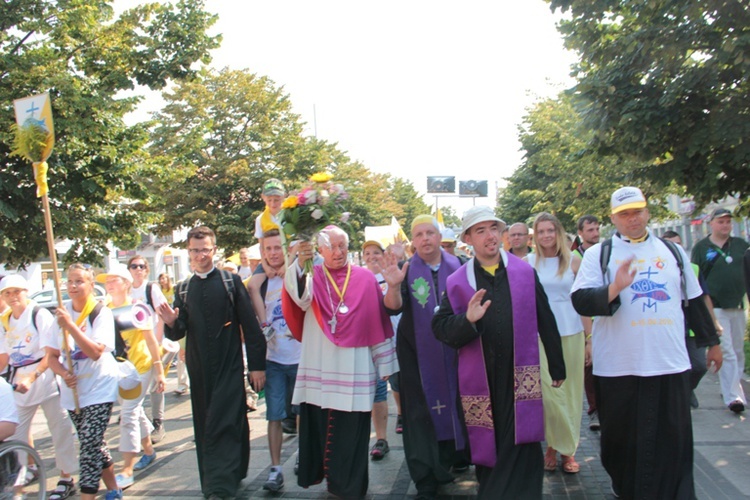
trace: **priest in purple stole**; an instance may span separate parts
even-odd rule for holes
[[[401,368],[400,391],[404,429],[403,433],[404,453],[410,475],[417,489],[417,498],[433,498],[437,496],[439,486],[454,479],[453,472],[462,472],[468,469],[468,457],[465,451],[466,439],[458,397],[457,354],[455,350],[438,341],[432,332],[431,325],[432,318],[439,305],[449,275],[460,267],[458,259],[441,249],[441,237],[437,221],[431,215],[422,215],[415,218],[411,225],[412,240],[417,252],[401,269],[396,264],[394,256],[387,256],[387,269],[382,273],[388,284],[384,302],[390,314],[403,313],[397,333],[397,352]]]
[[[545,293],[533,268],[523,261],[502,250],[501,233],[504,224],[489,207],[474,206],[465,213],[462,220],[462,240],[473,247],[475,256],[448,278],[446,294],[432,322],[435,337],[458,351],[459,391],[469,438],[472,462],[476,467],[480,499],[513,498],[542,498],[543,470],[543,456],[541,442],[544,438],[544,426],[538,342],[540,337],[545,348],[554,387],[561,386],[566,376],[559,333]]]

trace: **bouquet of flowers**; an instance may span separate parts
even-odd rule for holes
[[[316,173],[310,179],[310,183],[297,192],[292,193],[284,200],[279,217],[284,235],[286,240],[298,239],[311,242],[318,232],[330,224],[336,224],[347,223],[349,215],[341,204],[350,197],[342,185],[332,182],[333,176],[327,173]],[[305,273],[312,272],[312,259],[305,262]]]

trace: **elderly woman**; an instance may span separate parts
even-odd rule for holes
[[[66,411],[60,406],[60,394],[55,376],[48,368],[48,359],[42,343],[49,336],[54,320],[51,313],[28,298],[28,283],[21,275],[8,275],[0,283],[0,295],[9,306],[8,310],[0,316],[0,371],[10,365],[11,381],[14,386],[15,405],[18,409],[19,421],[13,439],[29,444],[30,429],[38,408],[42,408],[54,445],[56,464],[61,472],[60,479],[54,491],[49,495],[49,500],[62,500],[74,494],[77,490],[70,474],[78,470],[78,462],[74,445],[73,426]],[[21,493],[21,487],[39,475],[37,470],[30,465],[21,484],[17,484],[17,494]],[[26,463],[26,453],[21,453],[20,461]]]
[[[143,408],[143,400],[154,378],[157,392],[163,392],[165,383],[164,373],[159,348],[152,327],[152,319],[148,318],[140,328],[120,328],[119,334],[124,344],[125,355],[135,366],[141,380],[141,391],[135,398],[123,398],[121,408],[119,449],[124,459],[122,471],[116,477],[118,487],[124,489],[134,485],[134,467],[140,463],[139,470],[151,464],[156,456],[151,439],[153,426],[147,417]],[[99,274],[96,278],[97,282],[104,283],[109,297],[107,305],[110,309],[114,309],[132,305],[133,301],[130,295],[133,278],[125,266],[115,265],[106,273]],[[142,449],[144,455],[137,461]]]
[[[61,406],[66,409],[76,429],[80,445],[79,456],[80,475],[79,482],[82,500],[94,500],[99,488],[99,480],[103,480],[108,490],[105,499],[114,500],[122,497],[122,492],[117,486],[114,471],[114,464],[105,440],[104,436],[118,391],[118,373],[117,362],[111,354],[115,347],[115,333],[112,312],[93,299],[94,276],[90,266],[78,263],[68,267],[67,290],[72,302],[56,310],[57,325],[52,329],[52,335],[42,343],[47,350],[50,369],[62,379],[61,392]],[[63,335],[67,335],[69,351],[63,349]]]
[[[572,474],[579,472],[580,468],[574,457],[579,442],[582,411],[584,360],[585,350],[584,328],[581,318],[574,310],[570,296],[570,291],[580,264],[580,258],[571,254],[563,226],[556,217],[548,213],[540,213],[533,223],[533,238],[537,251],[526,256],[526,260],[536,269],[541,283],[546,293],[560,333],[567,376],[567,381],[562,387],[553,389],[545,355],[541,355],[542,385],[546,441],[548,445],[544,461],[545,470],[554,471],[557,466],[557,453],[561,453],[562,471]],[[543,346],[540,342],[540,353],[544,353]]]

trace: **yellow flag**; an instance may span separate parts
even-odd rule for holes
[[[442,213],[438,207],[436,210],[435,217],[441,229],[445,227],[443,218]]]

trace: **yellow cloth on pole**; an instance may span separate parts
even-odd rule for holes
[[[48,165],[46,161],[40,162],[33,162],[33,169],[36,185],[37,183],[37,197],[42,197],[48,194],[48,184],[47,179]]]

